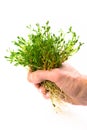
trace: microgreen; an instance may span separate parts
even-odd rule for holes
[[[17,37],[17,40],[12,42],[17,48],[16,50],[9,49],[9,56],[5,56],[6,59],[11,63],[12,63],[17,66],[18,65],[20,65],[26,67],[26,66],[30,68],[32,71],[41,70],[50,70],[54,68],[60,67],[64,61],[65,61],[71,56],[78,51],[83,43],[79,41],[79,36],[73,31],[71,25],[69,28],[67,32],[66,33],[62,30],[59,31],[58,34],[55,34],[51,32],[51,28],[49,24],[49,22],[48,20],[44,26],[39,25],[41,24],[36,24],[36,28],[32,28],[32,26],[27,26],[27,27],[30,31],[30,32],[27,37],[27,39],[24,38],[20,36]],[[40,84],[42,85],[50,92],[50,96],[52,100],[55,99],[64,98],[65,98],[65,94],[53,83],[49,81],[44,81]]]

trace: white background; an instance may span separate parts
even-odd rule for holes
[[[7,54],[6,49],[12,45],[11,41],[15,40],[18,35],[20,35],[25,36],[27,31],[26,30],[26,25],[38,23],[37,22],[44,24],[49,19],[50,23],[54,30],[58,28],[66,29],[71,25],[80,37],[82,42],[85,42],[85,44],[78,53],[71,58],[68,62],[78,69],[81,73],[86,74],[87,74],[87,62],[86,58],[87,52],[87,42],[87,7],[86,0],[0,0],[0,130],[34,130],[38,129],[39,130],[51,129],[54,130],[72,130],[76,129],[81,130],[86,130],[87,128],[87,107],[80,106],[76,106],[68,105],[68,106],[64,108],[64,112],[56,114],[49,100],[45,100],[42,96],[27,80],[27,70],[21,67],[15,67],[7,62],[3,57]]]

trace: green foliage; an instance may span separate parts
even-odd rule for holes
[[[32,32],[28,35],[28,39],[27,40],[22,37],[18,36],[17,39],[17,41],[13,41],[13,44],[18,47],[16,51],[12,50],[10,50],[10,56],[6,56],[7,60],[8,60],[16,65],[29,66],[33,71],[39,69],[46,69],[44,70],[55,68],[60,66],[64,61],[68,59],[69,55],[70,56],[79,50],[82,44],[83,43],[79,42],[79,38],[76,34],[76,33],[72,31],[72,27],[71,26],[66,34],[61,30],[57,37],[56,35],[51,33],[51,27],[49,26],[49,22],[47,21],[45,26],[41,26],[38,24],[36,24],[36,29],[31,28],[31,27],[32,26],[28,27],[31,31]],[[66,36],[67,38],[68,36],[72,37],[68,40],[66,40]]]
[[[30,32],[27,39],[23,39],[25,38],[19,36],[17,37],[17,41],[13,41],[14,46],[18,47],[17,48],[17,50],[9,50],[10,55],[5,57],[7,58],[7,60],[11,62],[9,63],[14,63],[14,65],[21,65],[25,67],[26,66],[30,67],[32,71],[34,71],[40,69],[49,70],[55,68],[60,67],[64,61],[65,61],[71,56],[78,51],[83,43],[81,42],[79,42],[79,38],[73,30],[72,32],[72,27],[69,27],[68,32],[64,33],[63,30],[60,30],[58,34],[53,34],[51,31],[51,27],[49,26],[49,22],[48,20],[44,26],[40,26],[39,24],[36,24],[36,28],[35,29],[30,26],[26,27],[30,30]],[[56,95],[60,93],[59,92],[61,93],[61,90],[57,87],[53,87],[51,86],[55,86],[53,83],[50,87],[50,83],[49,85],[50,82],[45,81],[47,82],[43,82],[42,84],[46,85],[46,89],[50,91],[51,95]],[[53,91],[56,90],[58,90],[58,93],[57,93]],[[54,88],[56,89],[53,90],[53,88]],[[48,88],[52,88],[50,89]],[[52,93],[54,92],[54,94]]]

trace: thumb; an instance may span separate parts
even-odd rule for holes
[[[29,70],[27,78],[29,82],[31,82],[35,84],[39,83],[45,80],[49,80],[50,71],[46,70],[38,70],[34,72],[30,72]]]

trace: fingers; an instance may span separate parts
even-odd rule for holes
[[[35,83],[34,84],[34,85],[38,90],[41,94],[42,92],[42,94],[45,99],[49,99],[50,97],[49,92],[43,87],[45,86],[41,86],[40,83],[45,80],[49,79],[49,73],[51,72],[43,70],[42,70],[38,70],[34,72],[29,71],[28,74],[27,78],[29,82]]]
[[[40,85],[41,82],[45,80],[48,80],[56,83],[58,80],[60,76],[59,77],[60,73],[59,75],[60,72],[59,69],[55,68],[57,69],[49,70],[51,71],[47,70],[38,70],[34,72],[29,71],[28,73],[28,77],[27,77],[29,82],[33,82],[31,83],[35,84],[36,88],[40,91],[38,92],[41,92],[44,97],[45,98],[49,98],[50,96],[49,92],[47,92],[45,88],[44,89],[44,85],[43,87],[41,86]]]
[[[50,97],[49,92],[42,86],[39,85],[41,84],[34,84],[35,86],[38,90],[43,96],[45,99],[49,99]]]
[[[48,91],[45,95],[43,93],[43,97],[46,99],[49,99],[50,97],[50,95]]]
[[[49,75],[49,72],[44,70],[38,70],[34,72],[30,72],[29,70],[28,75],[28,77],[27,78],[29,82],[33,82],[35,84],[39,83],[46,79],[48,79]]]
[[[56,68],[57,69],[47,70],[38,70],[34,72],[30,72],[29,70],[28,74],[28,78],[27,76],[28,81],[33,83],[36,84],[41,82],[45,80],[49,80],[53,82],[57,82],[59,79],[60,81],[60,79],[62,72],[60,69]]]

